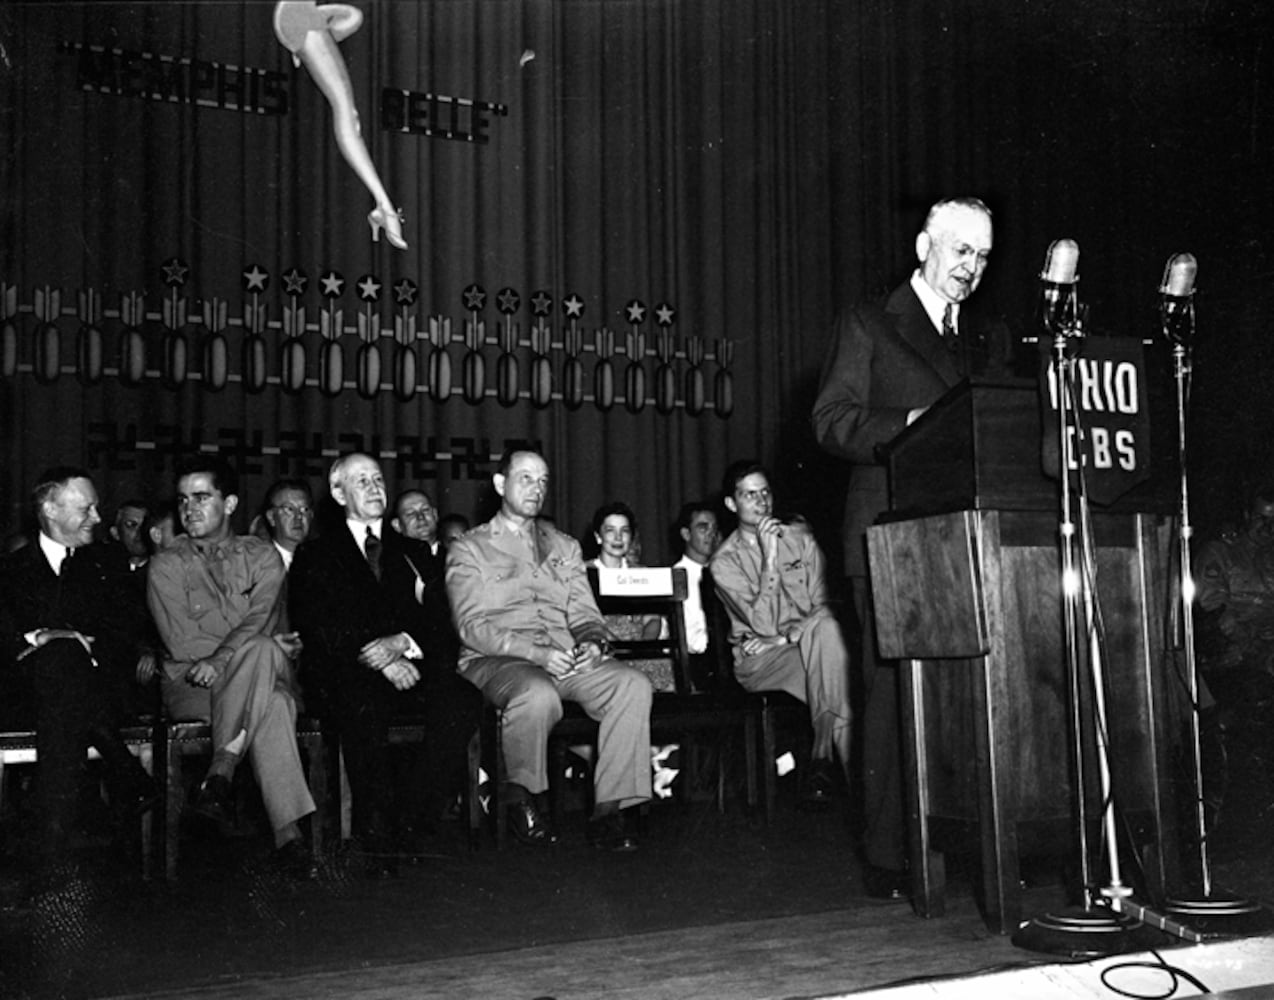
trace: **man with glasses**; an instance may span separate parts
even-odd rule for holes
[[[749,691],[783,690],[809,705],[814,734],[811,760],[801,779],[801,800],[807,806],[826,807],[834,794],[836,757],[848,781],[852,735],[847,650],[838,624],[827,602],[823,554],[804,521],[782,522],[773,515],[773,499],[766,470],[753,460],[743,460],[730,465],[723,480],[724,505],[737,516],[738,526],[711,557],[710,568],[717,591],[730,617],[735,677]]]
[[[1007,327],[983,313],[969,300],[982,281],[993,246],[992,211],[978,198],[961,197],[940,200],[931,207],[914,243],[916,268],[883,302],[858,304],[838,316],[811,416],[815,434],[823,451],[848,461],[850,468],[844,520],[844,558],[859,626],[859,688],[862,693],[862,781],[866,827],[863,840],[869,895],[900,899],[906,892],[906,843],[902,809],[901,742],[896,664],[877,659],[865,540],[867,528],[890,506],[883,448],[965,376],[1009,374],[1012,341]]]
[[[214,755],[210,768],[189,805],[194,812],[219,823],[229,822],[234,812],[230,781],[243,757],[250,758],[274,835],[273,863],[283,872],[304,879],[317,877],[317,869],[297,825],[316,808],[305,781],[296,739],[297,706],[291,684],[292,673],[287,652],[275,638],[283,610],[284,566],[272,544],[253,535],[234,535],[229,521],[239,502],[235,472],[220,458],[200,455],[182,465],[177,475],[177,512],[185,534],[151,558],[147,600],[168,654],[163,664],[161,687],[168,712],[175,719],[197,719],[211,723]]]
[[[301,479],[280,479],[271,485],[267,493],[267,502],[264,517],[269,533],[286,569],[290,569],[296,549],[309,536],[314,520],[313,496],[309,484]]]

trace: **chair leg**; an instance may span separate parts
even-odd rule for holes
[[[464,784],[463,799],[464,811],[467,817],[468,827],[468,837],[470,850],[478,850],[483,819],[479,793],[479,773],[481,769],[483,749],[482,728],[480,724],[472,734],[468,745],[467,756],[467,776]]]
[[[549,775],[552,821],[557,830],[561,831],[566,802],[566,791],[564,777],[568,747],[562,739],[555,740],[550,737],[548,752],[549,764]]]
[[[321,734],[306,736],[305,745],[307,752],[307,777],[312,797],[315,802],[315,811],[311,821],[311,848],[315,856],[320,856],[326,843],[327,827],[330,810],[325,740]]]
[[[775,712],[773,707],[767,705],[762,710],[761,714],[763,754],[761,764],[764,785],[765,811],[765,820],[767,824],[771,823],[776,812],[777,802],[776,750],[777,742],[775,727]]]
[[[348,776],[343,753],[338,747],[337,752],[338,768],[340,835],[342,841],[352,839],[352,796],[348,780]]]
[[[757,718],[755,714],[749,713],[744,718],[743,727],[745,751],[746,799],[749,810],[754,810],[757,805],[758,764],[757,755],[758,738],[757,729]]]
[[[155,846],[154,834],[156,826],[161,825],[156,822],[156,815],[162,810],[162,805],[157,802],[153,807],[145,812],[140,818],[141,826],[142,875],[144,881],[150,881],[154,873],[154,859],[153,854]],[[153,744],[139,744],[137,755],[142,768],[154,778],[154,759]]]
[[[184,792],[181,781],[181,755],[177,752],[169,735],[164,737],[162,754],[156,766],[158,771],[163,775],[163,798],[164,820],[163,843],[164,873],[168,881],[175,881],[177,874],[180,827],[179,821]]]
[[[491,714],[491,724],[490,729],[494,760],[492,773],[489,779],[489,792],[488,801],[490,814],[494,816],[496,842],[497,850],[506,847],[508,834],[507,815],[500,797],[503,785],[507,778],[507,768],[504,756],[501,735],[501,714],[493,710]]]

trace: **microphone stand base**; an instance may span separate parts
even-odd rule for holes
[[[1079,959],[1087,959],[1164,947],[1175,942],[1175,938],[1131,916],[1103,907],[1087,908],[1075,906],[1024,921],[1010,939],[1013,945],[1027,950]]]
[[[1266,934],[1274,930],[1274,912],[1256,900],[1224,892],[1214,892],[1207,895],[1200,892],[1196,895],[1171,897],[1164,901],[1164,912],[1206,937],[1233,937]]]

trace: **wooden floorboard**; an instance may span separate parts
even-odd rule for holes
[[[317,1000],[453,1000],[460,998],[531,1000],[803,1000],[854,995],[885,1000],[1076,1000],[1114,996],[1101,974],[1136,996],[1162,995],[1168,975],[1150,967],[1156,955],[1126,955],[1091,961],[1063,961],[1018,950],[1006,938],[988,934],[969,903],[938,920],[920,921],[904,906],[883,906],[711,926],[462,957],[292,977],[239,979],[188,990],[122,995],[115,1000],[216,1000],[313,998]],[[1262,937],[1166,948],[1159,956],[1191,974],[1210,988],[1253,1000],[1274,995],[1274,938]],[[1203,996],[1182,979],[1174,996]]]
[[[989,933],[970,901],[956,904],[944,919],[928,921],[917,918],[906,904],[870,904],[851,909],[605,939],[301,977],[238,979],[197,989],[132,995],[173,1000],[185,997],[218,1000],[251,996],[265,999],[302,997],[371,1000],[452,1000],[461,997],[639,1000],[766,1000],[833,995],[918,977],[976,973],[1013,964],[1033,965],[1043,961],[1015,949],[1007,939]]]

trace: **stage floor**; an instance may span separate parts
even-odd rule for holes
[[[787,787],[774,824],[743,814],[734,800],[723,816],[708,802],[656,804],[638,853],[612,857],[583,843],[583,814],[568,814],[562,845],[546,852],[515,846],[471,852],[453,823],[439,832],[433,850],[391,882],[369,882],[347,853],[324,856],[319,881],[295,885],[265,865],[269,841],[250,820],[231,838],[186,833],[179,882],[145,884],[125,865],[87,843],[80,869],[64,883],[32,896],[22,856],[14,850],[21,811],[5,813],[0,866],[0,996],[41,998],[138,997],[384,998],[390,1000],[649,998],[676,1000],[755,1000],[837,997],[868,990],[893,990],[889,997],[1111,997],[1092,963],[1072,963],[1021,949],[987,929],[972,895],[971,880],[953,865],[945,917],[923,921],[907,903],[869,900],[852,847],[853,812],[846,796],[827,814],[799,813]],[[1268,844],[1273,798],[1257,796],[1249,784],[1217,832],[1215,884],[1265,901],[1274,900],[1274,861]],[[1167,947],[1161,954],[1217,992],[1274,981],[1274,938]],[[1026,914],[1054,912],[1067,901],[1062,882],[1040,878],[1026,896]],[[1122,972],[1158,996],[1167,980],[1163,973]],[[1176,996],[1199,995],[1184,981]]]

